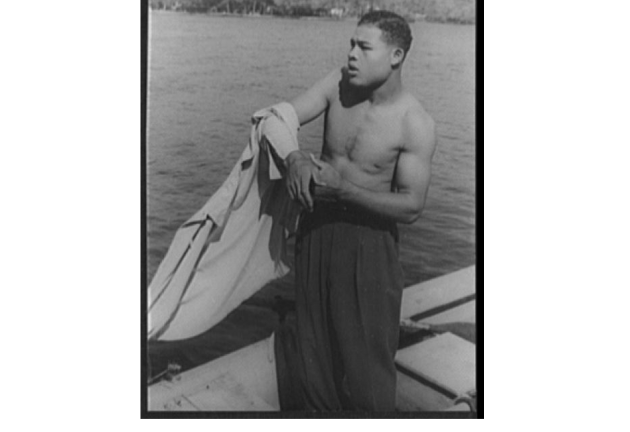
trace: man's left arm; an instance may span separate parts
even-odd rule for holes
[[[338,201],[350,203],[371,212],[398,222],[410,224],[418,219],[425,203],[429,185],[431,172],[431,162],[436,146],[436,142],[434,122],[424,114],[412,111],[407,114],[404,121],[405,145],[401,150],[397,164],[395,181],[396,191],[390,192],[380,192],[369,190],[345,180],[327,163],[320,161],[314,161],[320,168],[319,174],[315,180],[321,188],[327,190],[323,193]]]

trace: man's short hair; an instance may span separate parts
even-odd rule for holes
[[[403,49],[406,57],[411,45],[412,39],[411,31],[406,20],[396,13],[384,10],[372,10],[361,17],[357,26],[366,25],[374,25],[382,31],[385,41],[389,44],[394,45]]]

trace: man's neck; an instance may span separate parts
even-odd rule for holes
[[[399,71],[392,73],[386,81],[378,87],[372,91],[368,98],[371,104],[376,105],[386,104],[396,99],[402,91],[402,84],[401,75]]]

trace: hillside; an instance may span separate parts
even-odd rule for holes
[[[249,13],[270,14],[285,16],[330,16],[333,8],[342,9],[344,16],[359,16],[372,7],[380,9],[390,10],[407,17],[436,22],[444,22],[468,24],[476,23],[476,0],[149,0],[151,9],[168,9],[199,13],[216,12],[236,13],[245,14]]]

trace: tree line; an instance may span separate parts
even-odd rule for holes
[[[153,9],[161,9],[182,11],[192,13],[258,14],[294,17],[313,16],[342,18],[359,16],[372,8],[390,10],[396,12],[412,21],[419,20],[468,24],[473,24],[476,20],[476,0],[150,0],[149,6]]]

